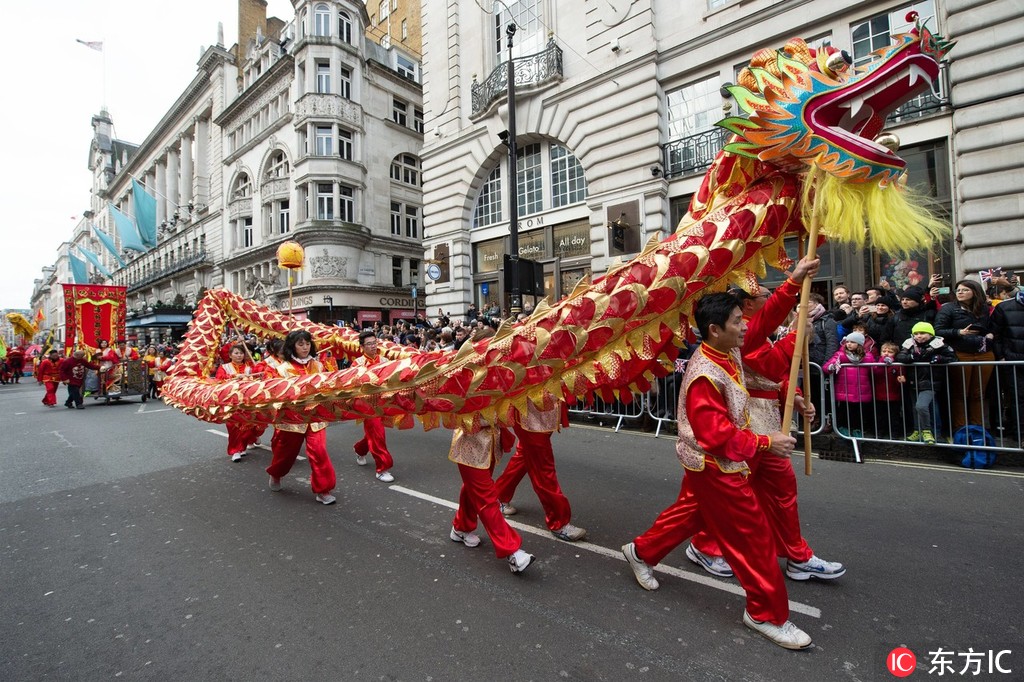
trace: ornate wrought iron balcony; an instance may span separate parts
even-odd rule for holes
[[[214,265],[205,249],[186,255],[180,259],[172,260],[167,266],[148,273],[144,276],[136,274],[129,274],[126,279],[127,292],[131,293],[155,282],[190,269],[198,269]]]
[[[528,56],[513,59],[514,81],[517,93],[526,93],[538,90],[548,85],[561,81],[563,76],[562,51],[551,36],[545,49],[541,52]],[[506,96],[508,84],[508,70],[507,63],[503,63],[494,69],[482,83],[472,82],[472,108],[471,117],[475,118],[486,114],[497,102]]]
[[[932,90],[924,93],[905,103],[899,107],[886,118],[886,125],[896,125],[946,109],[950,105],[949,93],[948,70],[947,64],[943,63],[940,67],[939,75],[932,85]]]
[[[703,172],[709,167],[717,155],[725,145],[730,133],[724,129],[717,127],[683,138],[669,142],[663,146],[663,161],[666,177],[673,177]]]

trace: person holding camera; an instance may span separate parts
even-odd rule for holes
[[[995,360],[994,347],[994,337],[987,298],[980,285],[972,280],[962,279],[955,284],[956,301],[944,304],[936,315],[934,324],[936,331],[956,353],[961,362],[969,363],[974,362],[991,363]],[[954,432],[969,423],[984,426],[983,411],[983,397],[994,367],[992,364],[960,366],[960,371],[952,370],[950,379],[951,413]]]

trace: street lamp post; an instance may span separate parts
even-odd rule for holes
[[[513,54],[513,38],[516,32],[516,26],[513,21],[506,28],[508,53],[507,75],[508,99],[508,131],[504,141],[509,150],[508,172],[509,180],[510,259],[509,264],[511,268],[510,313],[513,318],[522,312],[522,305],[519,272],[518,207],[518,194],[517,161],[515,80]]]

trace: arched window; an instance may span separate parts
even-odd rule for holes
[[[251,197],[253,193],[252,183],[248,174],[244,173],[240,173],[233,184],[230,199],[231,201]]]
[[[481,227],[500,222],[502,217],[501,167],[499,163],[491,172],[481,188],[474,212],[473,227]]]
[[[352,42],[352,21],[350,16],[347,12],[341,11],[339,13],[339,37],[343,42],[351,44]]]
[[[290,165],[287,157],[283,151],[279,150],[271,155],[267,162],[264,173],[264,179],[270,179],[285,178],[290,176]]]
[[[322,3],[315,6],[314,11],[314,35],[321,36],[330,36],[330,25],[331,11],[328,5]]]
[[[420,186],[420,164],[419,160],[416,156],[409,154],[400,154],[393,160],[390,173],[391,179],[412,186]]]

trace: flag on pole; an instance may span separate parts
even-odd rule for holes
[[[41,307],[37,312],[33,324],[35,328],[36,332],[38,332],[42,324],[45,320],[45,316]]]
[[[93,226],[93,229],[100,241],[111,254],[121,267],[124,267],[126,264],[117,251],[115,244],[111,236],[96,226]]]
[[[90,250],[79,245],[77,247],[82,256],[83,256],[102,274],[107,277],[112,277],[112,273],[103,265],[96,254]]]
[[[148,193],[145,188],[133,178],[132,184],[136,226],[144,244],[151,248],[156,246],[157,240],[156,217],[156,198]]]
[[[88,284],[89,281],[85,262],[74,256],[69,253],[68,256],[71,267],[72,275],[75,284]]]
[[[2,336],[0,336],[0,359],[6,358],[7,354],[7,347],[5,342]]]
[[[148,250],[144,244],[133,221],[126,215],[113,206],[113,204],[108,203],[109,209],[111,213],[123,247],[140,253],[144,253]]]
[[[76,42],[80,43],[91,49],[99,52],[103,52],[103,41],[85,41],[80,39],[76,39]]]

